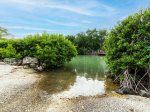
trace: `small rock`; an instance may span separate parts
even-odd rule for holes
[[[42,66],[38,66],[40,67],[36,68],[40,71],[42,71],[43,70]]]
[[[134,109],[131,108],[130,111],[133,112],[134,112]]]
[[[28,65],[24,65],[23,67],[24,69],[28,69],[30,67]]]
[[[150,93],[145,91],[146,90],[140,90],[140,93],[139,94],[144,97],[150,97]]]
[[[111,91],[111,93],[115,94],[116,92],[115,91]]]
[[[125,87],[123,88],[118,89],[114,92],[121,94],[135,94],[135,93],[132,89]]]
[[[82,109],[84,109],[84,106],[82,104]]]

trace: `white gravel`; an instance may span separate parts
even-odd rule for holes
[[[60,101],[55,102],[52,106],[51,104],[48,110],[50,112],[150,112],[150,100],[149,98],[145,98],[138,96],[136,96],[132,95],[134,96],[129,96],[126,98],[121,98],[114,96],[106,96],[102,97],[98,96],[92,97],[81,97],[70,99],[60,99]]]
[[[47,107],[46,106],[50,103],[46,102],[48,101],[44,92],[41,91],[37,89],[38,82],[40,78],[37,77],[39,77],[33,70],[29,69],[26,70],[21,67],[17,66],[13,66],[7,65],[0,63],[0,112],[41,112],[46,111]]]
[[[18,67],[7,65],[0,65],[0,102],[5,101],[3,100],[13,95],[15,95],[19,92],[24,90],[28,88],[34,83],[35,83],[36,79],[37,78],[30,76],[32,75],[27,75],[22,68],[23,67]]]

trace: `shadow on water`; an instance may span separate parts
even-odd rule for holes
[[[78,56],[74,58],[73,58],[71,62],[65,64],[65,65],[64,69],[59,70],[55,71],[47,72],[42,73],[44,77],[39,84],[39,88],[44,91],[48,92],[50,94],[59,94],[62,96],[72,96],[70,97],[82,95],[85,96],[91,95],[102,94],[106,92],[108,88],[110,90],[114,88],[116,88],[115,87],[110,80],[106,80],[106,76],[107,68],[104,60],[103,57],[95,56]]]

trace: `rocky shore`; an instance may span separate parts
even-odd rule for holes
[[[0,112],[150,112],[150,98],[145,98],[140,96],[130,95],[120,95],[114,92],[107,93],[104,95],[90,96],[86,97],[82,96],[70,98],[64,98],[58,97],[54,95],[53,96],[48,94],[44,91],[43,91],[38,88],[38,84],[42,77],[42,76],[38,74],[34,71],[31,69],[23,69],[23,67],[6,65],[2,63],[0,63]]]
[[[38,91],[37,85],[40,79],[40,77],[31,69],[24,70],[22,66],[12,66],[1,63],[0,66],[0,112],[44,112],[47,110],[48,102],[48,97],[47,99],[45,93],[39,90]]]

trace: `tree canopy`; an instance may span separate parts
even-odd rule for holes
[[[75,35],[76,36],[72,35],[69,35],[65,37],[70,40],[77,48],[78,54],[83,55],[90,54],[94,51],[96,51],[102,48],[102,45],[104,41],[107,34],[107,31],[105,30],[89,29],[85,32],[82,32]]]
[[[0,27],[0,38],[3,36],[8,35],[8,32],[6,28]]]

